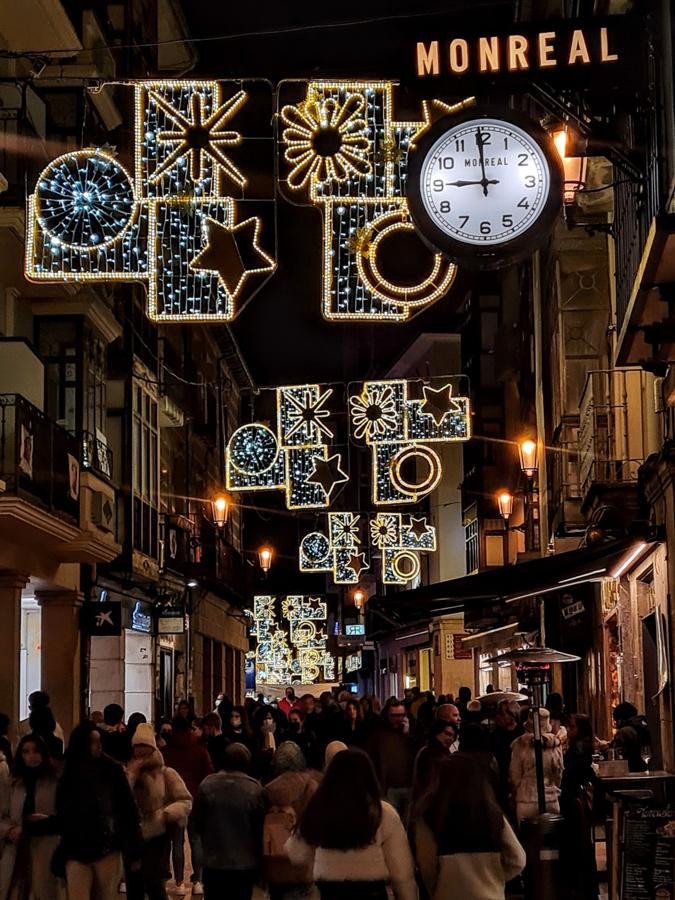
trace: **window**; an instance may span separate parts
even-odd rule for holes
[[[132,482],[133,504],[133,548],[153,558],[158,558],[158,509],[159,503],[158,488],[159,454],[158,412],[156,396],[152,386],[137,378],[132,381],[133,400],[132,423]]]

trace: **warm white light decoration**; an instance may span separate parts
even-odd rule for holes
[[[382,581],[386,584],[404,584],[419,575],[420,570],[419,551],[432,552],[436,550],[436,528],[428,525],[426,517],[387,512],[380,512],[370,522],[371,544],[382,552]]]
[[[393,82],[310,82],[303,102],[281,108],[281,135],[288,172],[286,182],[291,191],[306,193],[310,202],[322,208],[324,257],[323,266],[322,313],[328,320],[405,321],[420,307],[428,306],[448,292],[457,270],[445,256],[429,251],[429,270],[417,284],[396,284],[380,272],[380,250],[396,234],[414,232],[405,197],[405,185],[408,151],[417,133],[428,128],[428,121],[398,122],[393,119]]]
[[[362,572],[370,567],[365,552],[361,550],[362,541],[361,534],[362,516],[350,512],[328,513],[328,534],[316,531],[304,536],[300,544],[299,553],[299,569],[304,572],[331,572],[335,584],[357,584]]]
[[[335,679],[335,659],[328,650],[327,619],[327,604],[322,597],[294,595],[281,598],[266,595],[254,597],[254,625],[251,632],[257,637],[256,664],[256,683],[275,685],[287,685],[292,683],[309,684],[319,681],[329,682]]]
[[[414,503],[437,487],[442,477],[441,458],[429,444],[465,441],[471,437],[469,398],[454,395],[452,383],[440,383],[434,386],[417,381],[391,380],[364,383],[361,392],[349,397],[352,437],[371,446],[372,462],[372,500],[375,505]]]
[[[339,485],[348,481],[348,476],[342,467],[341,453],[331,453],[328,443],[335,436],[325,421],[331,417],[331,411],[326,405],[332,394],[332,389],[310,384],[281,387],[276,389],[277,410],[275,431],[263,423],[251,423],[238,428],[230,439],[226,453],[226,483],[228,491],[285,490],[287,509],[325,508],[329,506]]]
[[[223,99],[224,83],[212,81],[154,81],[135,84],[134,172],[131,176],[111,153],[93,148],[71,152],[53,161],[44,169],[29,200],[26,251],[26,277],[36,281],[140,281],[148,284],[148,317],[161,322],[232,321],[254,281],[273,273],[276,263],[261,245],[261,219],[239,215],[247,180],[228,154],[229,148],[240,146],[244,137],[229,124],[246,102],[248,95],[233,83],[226,88],[231,95]]]

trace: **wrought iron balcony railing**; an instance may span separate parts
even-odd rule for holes
[[[88,431],[82,432],[81,447],[81,461],[83,469],[92,471],[96,474],[110,480],[113,478],[113,453],[110,447],[104,442]]]

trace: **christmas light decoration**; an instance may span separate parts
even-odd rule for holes
[[[428,128],[429,107],[424,107],[424,121],[398,122],[393,118],[393,82],[309,82],[305,97],[299,104],[283,106],[280,113],[285,160],[289,168],[286,183],[293,193],[305,192],[310,202],[323,210],[323,258],[322,311],[325,318],[335,321],[406,321],[418,309],[430,305],[448,292],[456,274],[456,266],[441,254],[429,252],[429,272],[416,284],[398,284],[381,271],[383,249],[395,235],[415,233],[404,197],[408,152],[417,133]]]
[[[348,476],[342,467],[341,453],[330,453],[328,443],[335,435],[325,422],[332,414],[326,404],[332,395],[332,389],[310,384],[276,388],[276,432],[263,423],[253,423],[242,426],[231,436],[226,453],[226,484],[229,491],[285,490],[287,509],[325,508],[329,506],[339,485],[348,481]]]
[[[419,574],[420,570],[419,551],[432,552],[436,550],[436,528],[427,524],[427,518],[388,512],[380,512],[370,522],[371,544],[382,552],[382,581],[386,584],[404,584]]]
[[[414,503],[437,487],[443,475],[441,458],[429,444],[465,441],[471,437],[469,401],[467,397],[454,396],[452,383],[444,383],[437,388],[417,381],[391,380],[364,383],[361,392],[349,397],[352,437],[371,447],[372,469],[372,500],[375,505]]]
[[[29,200],[26,248],[26,276],[33,281],[140,281],[148,284],[148,316],[158,322],[231,321],[254,285],[274,271],[276,263],[261,245],[261,219],[240,216],[247,180],[225,151],[242,143],[243,136],[228,125],[247,101],[247,94],[234,82],[226,88],[233,94],[223,99],[224,83],[212,81],[150,81],[135,84],[134,171],[132,176],[110,152],[88,147],[59,157],[44,169]]]
[[[361,549],[361,532],[362,516],[349,512],[327,513],[328,534],[316,531],[304,536],[300,544],[299,553],[299,569],[304,572],[331,572],[335,584],[358,584],[360,574],[370,567],[365,554]]]
[[[254,623],[251,633],[257,638],[256,661],[257,682],[271,685],[310,684],[320,680],[329,682],[335,679],[335,657],[328,651],[327,620],[327,603],[320,597],[294,595],[280,598],[268,595],[259,595],[254,598]],[[281,606],[281,617],[277,616]]]

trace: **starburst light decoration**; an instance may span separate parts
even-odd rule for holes
[[[318,681],[329,682],[335,679],[335,659],[328,649],[327,620],[327,603],[322,596],[291,595],[281,598],[269,595],[259,595],[254,598],[254,623],[252,634],[257,638],[256,661],[256,683],[272,685],[311,684]]]
[[[408,210],[405,189],[408,154],[416,135],[428,127],[428,107],[423,121],[395,121],[393,110],[393,82],[335,82],[309,82],[303,101],[280,109],[281,141],[286,167],[286,183],[292,195],[303,195],[323,212],[322,313],[327,320],[405,322],[420,309],[428,307],[448,292],[456,275],[456,266],[441,254],[429,251],[420,244],[419,251],[428,261],[428,269],[413,283],[398,283],[381,268],[388,245],[402,235],[416,234]]]
[[[277,263],[263,247],[261,218],[247,215],[246,177],[230,155],[246,139],[231,123],[249,98],[239,83],[208,81],[148,81],[135,85],[134,158],[131,173],[107,150],[87,148],[59,156],[44,169],[29,200],[25,272],[30,281],[73,282],[143,281],[148,287],[148,317],[159,322],[231,321],[248,298],[275,269]]]
[[[275,430],[262,423],[251,423],[240,427],[231,436],[226,453],[226,487],[230,491],[284,490],[287,509],[324,508],[330,506],[340,485],[348,481],[348,476],[342,467],[341,453],[331,453],[329,443],[335,437],[327,422],[332,414],[327,404],[333,392],[318,385],[309,384],[276,388],[276,426]]]
[[[300,543],[299,554],[299,569],[304,572],[330,572],[336,584],[357,584],[361,573],[370,567],[365,552],[361,549],[362,541],[361,534],[362,518],[359,514],[348,512],[338,513],[328,513],[327,520],[328,528],[327,533],[316,531],[305,535]]]
[[[471,436],[469,397],[454,396],[452,383],[443,383],[436,387],[415,380],[365,381],[360,392],[349,397],[352,438],[371,447],[372,471],[372,501],[377,505],[415,503],[437,487],[443,475],[441,459],[431,444],[467,441]]]

